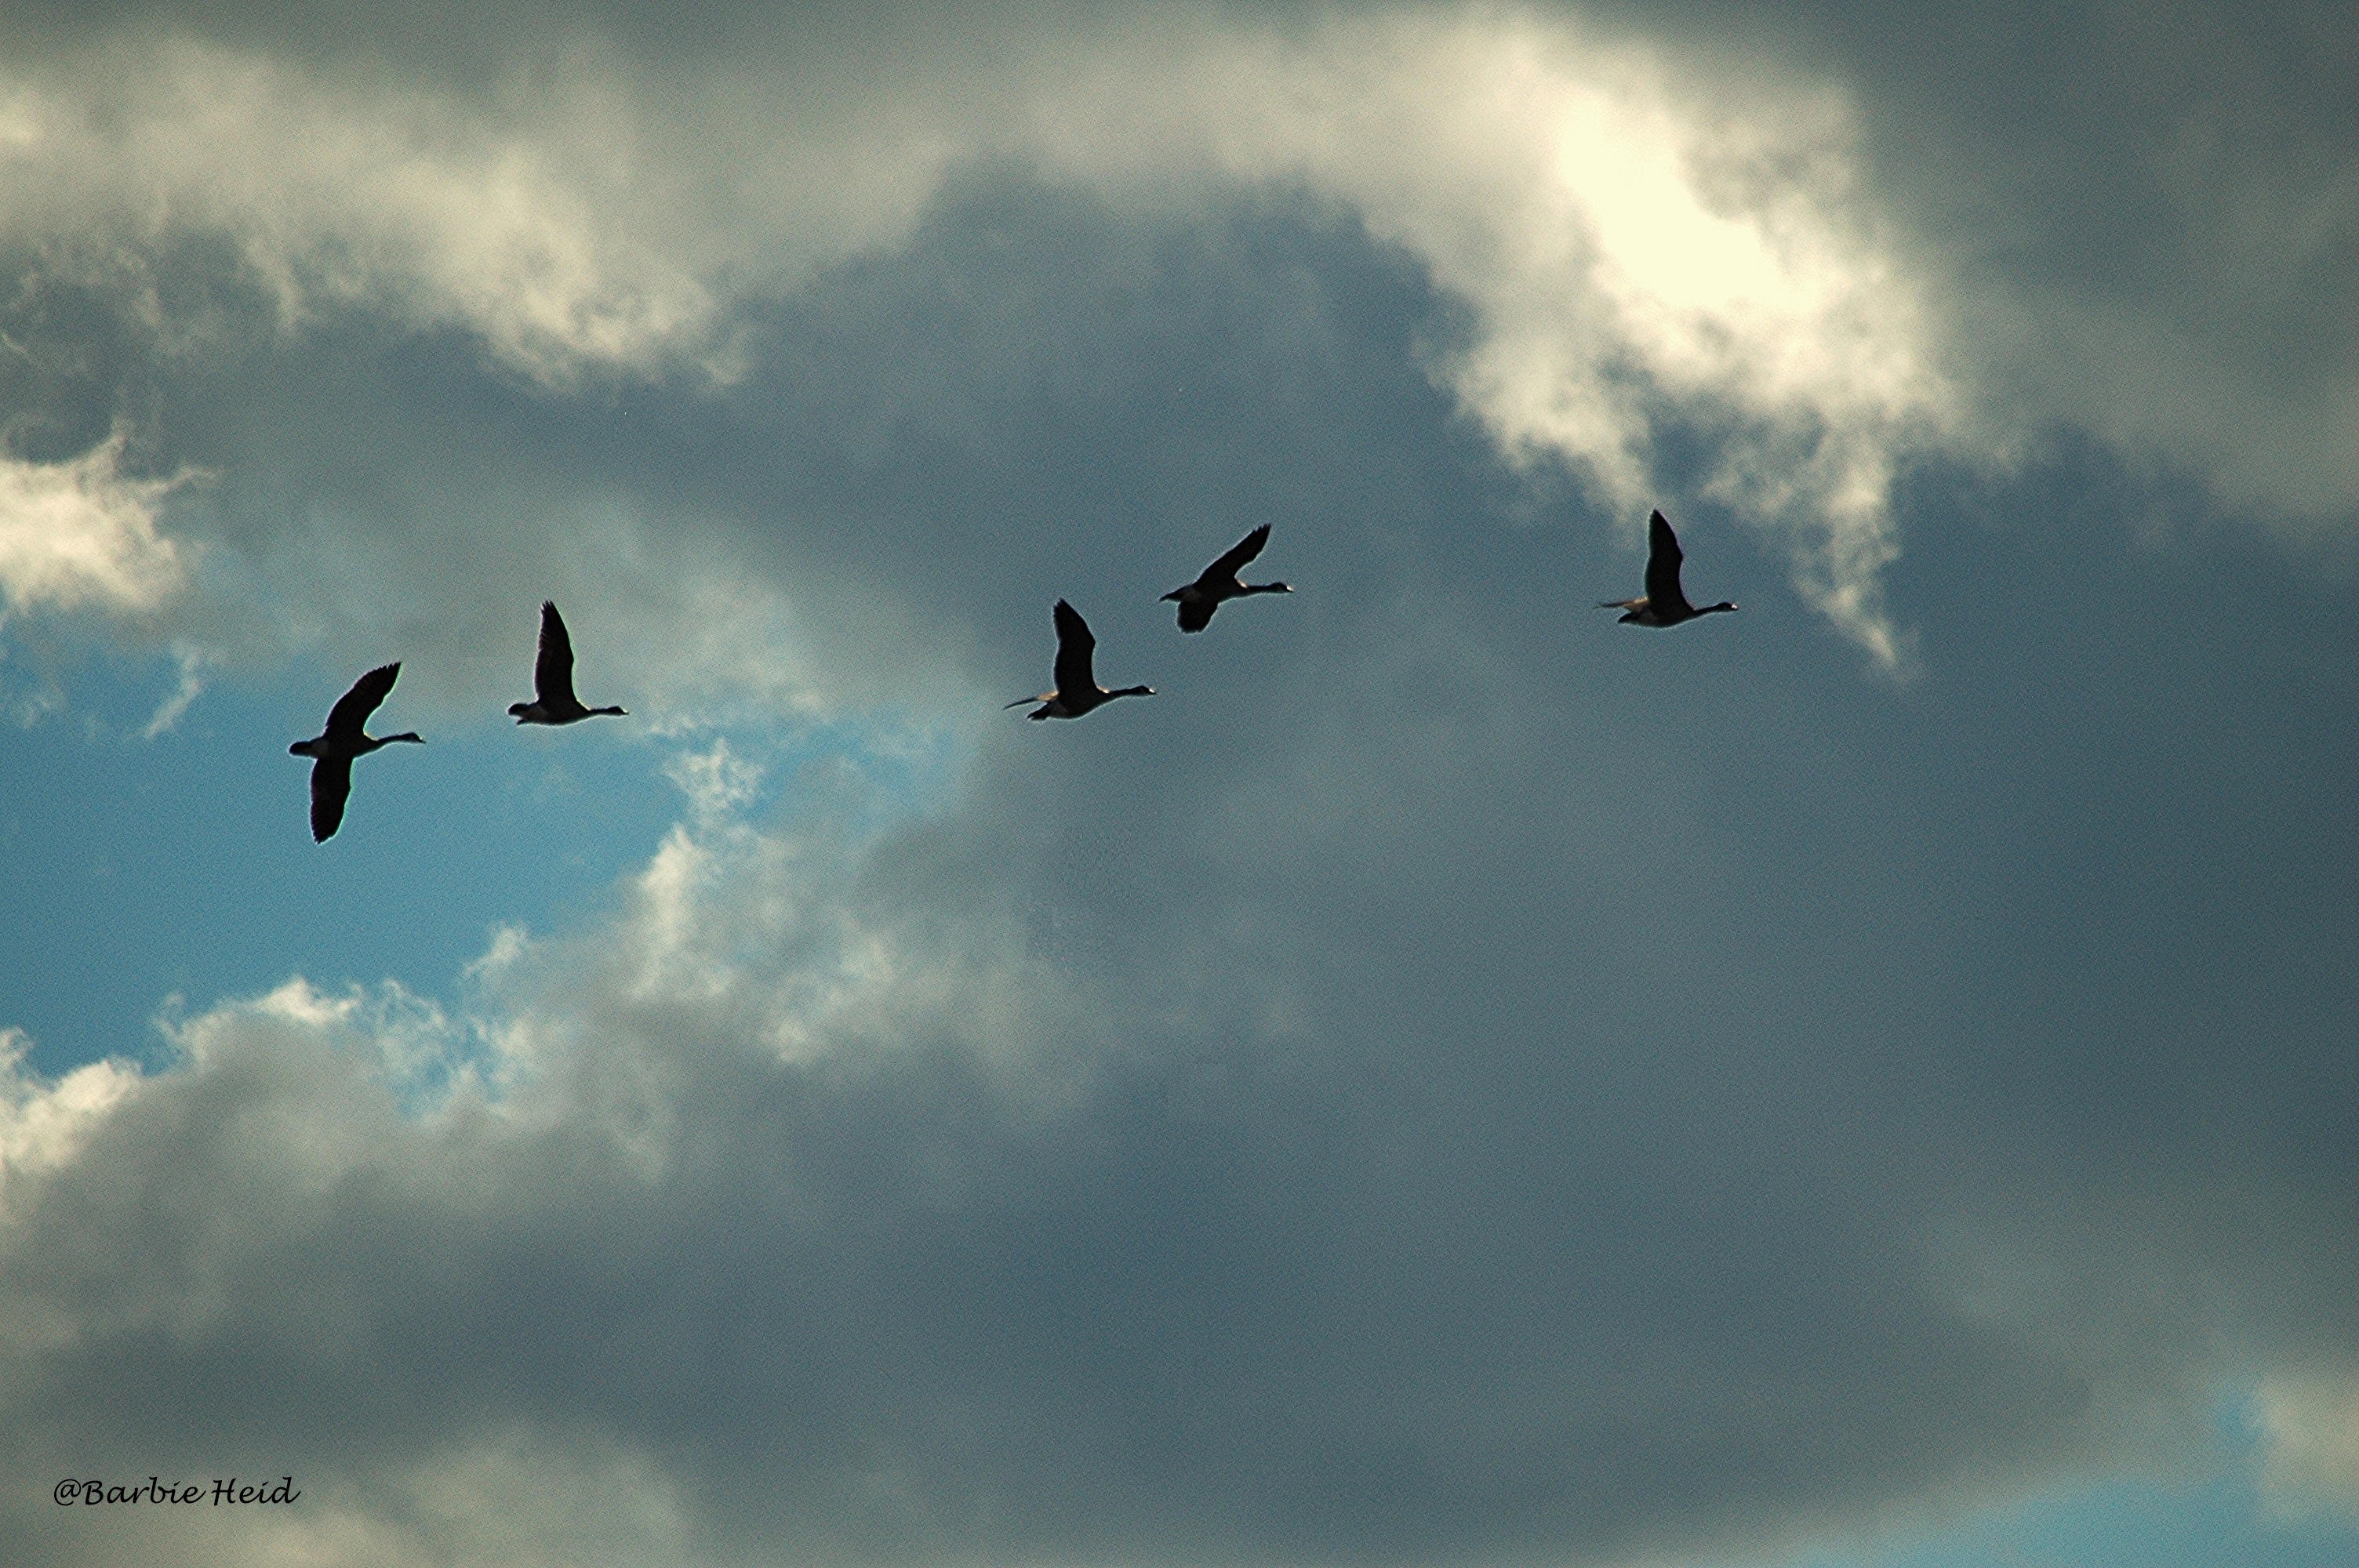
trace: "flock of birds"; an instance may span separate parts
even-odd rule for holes
[[[402,667],[398,661],[368,671],[332,707],[321,735],[289,745],[290,754],[315,758],[310,782],[310,822],[315,841],[325,842],[341,826],[350,791],[352,761],[394,742],[424,743],[415,731],[376,738],[364,733],[366,721],[392,690]],[[623,707],[587,708],[574,694],[571,676],[575,660],[569,633],[554,601],[544,601],[534,677],[535,700],[512,704],[508,710],[519,724],[562,725],[598,716],[627,716]]]
[[[291,744],[290,754],[315,759],[310,782],[310,820],[314,840],[323,842],[339,830],[349,797],[353,761],[394,742],[424,742],[414,731],[376,738],[365,733],[365,722],[391,692],[402,666],[397,662],[368,670],[332,708],[321,736]],[[1094,638],[1082,616],[1061,598],[1054,605],[1053,621],[1058,641],[1051,690],[1006,704],[1009,708],[1038,702],[1029,719],[1077,719],[1118,697],[1156,695],[1149,686],[1108,689],[1096,685],[1093,670]],[[578,699],[572,687],[573,653],[570,636],[554,601],[544,601],[534,676],[535,698],[508,708],[518,724],[560,726],[600,716],[627,716],[622,707],[588,708]],[[1659,511],[1651,513],[1645,594],[1626,600],[1601,601],[1599,607],[1622,610],[1618,622],[1661,628],[1739,608],[1728,600],[1698,608],[1688,601],[1680,582],[1683,556],[1673,529]],[[1178,604],[1177,621],[1183,633],[1203,632],[1223,602],[1256,594],[1292,592],[1285,581],[1246,585],[1236,575],[1266,546],[1271,529],[1266,523],[1253,530],[1190,582],[1161,597]]]

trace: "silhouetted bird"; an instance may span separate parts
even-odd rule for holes
[[[376,739],[363,732],[367,719],[381,705],[397,679],[401,665],[397,662],[368,671],[332,706],[321,736],[290,744],[290,754],[316,759],[310,780],[310,821],[315,841],[323,841],[338,831],[350,791],[352,761],[395,741],[423,743],[422,737],[411,731]]]
[[[594,716],[627,716],[622,707],[585,708],[573,693],[571,676],[574,658],[568,632],[553,601],[544,601],[535,673],[537,701],[513,703],[508,710],[520,724],[565,725]]]
[[[1053,618],[1059,643],[1054,666],[1055,688],[1034,697],[1020,698],[1004,706],[1010,708],[1035,701],[1044,704],[1027,716],[1033,720],[1079,718],[1115,697],[1155,695],[1151,687],[1142,686],[1111,691],[1096,686],[1093,671],[1094,639],[1082,617],[1061,599],[1054,606]]]
[[[1670,627],[1709,613],[1737,611],[1736,603],[1725,601],[1699,608],[1688,603],[1680,585],[1681,551],[1673,530],[1660,511],[1651,513],[1649,526],[1649,554],[1645,578],[1646,596],[1623,601],[1601,601],[1600,607],[1625,610],[1617,622],[1653,627]]]
[[[1267,541],[1271,527],[1266,523],[1251,531],[1245,538],[1204,570],[1196,581],[1161,596],[1163,600],[1179,602],[1178,624],[1185,633],[1203,631],[1222,602],[1237,597],[1263,593],[1290,593],[1290,586],[1283,581],[1252,585],[1242,584],[1235,573],[1257,556]]]

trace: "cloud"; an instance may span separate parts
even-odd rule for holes
[[[2213,505],[2346,550],[2359,515],[2359,381],[2352,371],[2359,308],[2359,129],[2343,86],[2359,57],[2359,25],[2344,6],[2181,0],[2161,6],[1940,8],[1889,16],[1837,0],[1785,35],[1754,28],[1746,45],[1810,64],[1846,82],[1873,168],[1870,189],[1913,273],[1939,301],[1943,366],[1963,388],[1994,450],[2042,449],[2064,430],[2092,434],[2145,470],[2201,489]],[[1695,47],[1711,48],[1712,26],[1672,10],[1662,14]]]
[[[112,1564],[162,1559],[206,1566],[281,1562],[393,1568],[434,1564],[453,1568],[562,1568],[586,1561],[644,1568],[716,1562],[698,1550],[679,1487],[627,1453],[603,1452],[579,1438],[560,1442],[512,1428],[450,1444],[346,1484],[295,1476],[291,1506],[237,1509],[211,1503],[212,1476],[200,1483],[209,1496],[192,1509],[77,1506],[44,1521],[47,1545],[63,1560]]]
[[[744,374],[729,306],[797,287],[830,264],[903,242],[951,169],[1011,158],[1154,209],[1256,188],[1299,189],[1356,211],[1379,242],[1403,247],[1473,322],[1470,341],[1434,350],[1434,370],[1512,457],[1572,471],[1633,535],[1650,505],[1678,492],[1728,510],[1785,539],[1809,599],[1888,667],[1901,658],[1877,582],[1897,549],[1887,490],[1910,451],[1951,442],[1958,419],[1917,287],[1875,233],[1844,103],[1828,87],[1729,80],[1532,10],[1336,13],[1311,25],[1256,27],[1193,13],[1113,17],[1052,44],[1017,24],[952,23],[972,49],[931,55],[852,94],[817,91],[814,61],[788,60],[781,81],[731,65],[686,88],[583,38],[481,98],[428,88],[397,92],[189,39],[103,48],[62,82],[36,72],[12,92],[6,141],[30,199],[11,215],[17,235],[145,247],[173,231],[224,236],[290,328],[342,302],[468,327],[503,361],[552,385],[582,373]],[[1710,430],[1719,455],[1696,475],[1667,469],[1661,449],[1682,422]],[[892,50],[890,31],[853,40],[850,62]]]
[[[95,47],[61,82],[38,75],[0,85],[0,142],[16,189],[7,232],[93,259],[121,249],[136,254],[183,232],[223,236],[275,302],[282,325],[296,328],[323,307],[360,299],[422,321],[463,320],[503,359],[540,378],[567,376],[582,364],[650,368],[708,325],[713,306],[704,286],[604,211],[616,178],[627,182],[632,150],[611,140],[629,124],[579,95],[531,131],[518,132],[452,95],[323,83],[267,57],[174,37],[149,45],[125,41]]]
[[[158,511],[164,497],[186,478],[140,479],[121,471],[127,435],[121,430],[73,460],[42,463],[0,454],[0,600],[9,611],[96,609],[119,615],[149,615],[163,609],[189,582],[189,552],[182,544],[158,531]]]
[[[2263,1475],[2265,1489],[2280,1508],[2295,1512],[2328,1508],[2359,1515],[2359,1379],[2314,1373],[2265,1377],[2253,1397],[2253,1412],[2266,1449]]]
[[[904,1313],[845,1275],[879,1239],[845,1203],[875,1177],[881,1211],[936,1212],[962,1184],[961,1141],[1005,1158],[1004,1130],[956,1130],[960,1115],[1031,1125],[1051,1111],[1011,1063],[1038,1050],[1040,1004],[1015,1004],[1006,953],[978,973],[950,948],[891,963],[882,936],[859,937],[831,885],[824,838],[796,845],[749,829],[711,791],[648,864],[628,911],[589,948],[538,949],[504,933],[476,976],[507,988],[483,1014],[456,1020],[394,986],[332,996],[299,980],[170,1026],[179,1065],[158,1074],[102,1063],[47,1084],[6,1063],[5,1221],[0,1222],[0,1314],[10,1325],[0,1396],[24,1420],[9,1446],[23,1462],[210,1467],[229,1442],[241,1465],[293,1465],[310,1501],[296,1518],[231,1519],[214,1547],[225,1563],[258,1550],[310,1551],[335,1561],[565,1561],[566,1544],[614,1560],[734,1560],[765,1530],[856,1542],[894,1445],[934,1443],[880,1383],[870,1416],[830,1409],[833,1390],[927,1353],[912,1325],[874,1347],[842,1309]],[[102,1538],[41,1515],[6,1525],[11,1560],[129,1561],[158,1544],[137,1520]],[[303,1395],[276,1407],[290,1426],[233,1439],[238,1387],[274,1363],[273,1379],[340,1383],[357,1423]],[[95,1393],[114,1357],[160,1333],[179,1391],[136,1412]],[[918,1117],[933,1154],[906,1173],[819,1103],[836,1099],[859,1125]],[[958,1109],[961,1074],[906,1069],[947,1042],[990,1039],[1010,1055]],[[753,1338],[702,1339],[710,1289],[745,1293]],[[709,1481],[733,1491],[750,1477],[788,1487],[788,1508],[712,1506]],[[649,1268],[691,1286],[651,1318],[627,1277]],[[410,1392],[380,1375],[419,1350],[455,1359]],[[719,748],[683,759],[691,784],[729,772]],[[669,1412],[643,1428],[610,1395]],[[922,1528],[913,1517],[886,1495],[891,1533]],[[726,1452],[753,1435],[752,1470]],[[581,1221],[551,1228],[553,1199]],[[480,1359],[485,1332],[506,1347]]]
[[[1435,351],[1435,371],[1512,457],[1566,464],[1633,535],[1647,511],[1679,486],[1787,537],[1805,595],[1889,668],[1901,661],[1898,635],[1881,609],[1879,574],[1899,549],[1888,506],[1892,475],[1912,454],[1960,444],[1961,400],[1939,367],[1938,325],[1902,262],[1878,242],[1848,105],[1829,87],[1727,75],[1536,12],[1473,10],[1348,16],[1301,37],[1212,32],[1136,50],[1132,72],[1092,70],[1082,90],[1048,94],[1038,112],[1048,163],[1134,190],[1201,163],[1241,181],[1297,183],[1358,213],[1374,236],[1415,256],[1444,297],[1469,308],[1472,341]],[[1681,423],[1710,427],[1715,453],[1701,474],[1679,475],[1661,457]]]
[[[120,1064],[106,1060],[80,1066],[51,1086],[28,1081],[20,1071],[29,1044],[18,1030],[0,1030],[0,1077],[5,1077],[8,1093],[0,1099],[0,1214],[10,1213],[11,1187],[71,1162],[88,1133],[136,1082],[136,1074]]]
[[[174,648],[175,661],[179,668],[179,678],[175,690],[161,701],[139,732],[141,740],[151,741],[171,730],[203,690],[203,679],[201,672],[210,661],[208,654],[201,649],[183,645]]]
[[[45,275],[123,272],[160,351],[221,351],[154,272],[185,236],[223,240],[287,332],[353,308],[470,332],[506,368],[552,390],[608,376],[727,383],[750,373],[745,319],[855,259],[896,251],[962,172],[1015,165],[1165,217],[1277,190],[1343,210],[1424,271],[1438,292],[1426,362],[1513,463],[1571,475],[1629,542],[1652,505],[1765,529],[1806,599],[1887,669],[1908,666],[1908,637],[1885,607],[1885,579],[1903,546],[1891,490],[1929,461],[2008,466],[2065,427],[2089,430],[2158,472],[2189,474],[2228,504],[2330,531],[2359,495],[2332,283],[2349,230],[2349,162],[2324,110],[2263,124],[2256,104],[2311,102],[2313,82],[2212,6],[2181,7],[2180,24],[2215,40],[2187,94],[2154,113],[2103,87],[2118,122],[2097,134],[2078,49],[2049,50],[2027,115],[1994,124],[1968,73],[1913,121],[1909,40],[1956,30],[1944,13],[1908,33],[1842,16],[1804,35],[1715,43],[1676,10],[1594,20],[1540,7],[1350,7],[1249,20],[1217,9],[1008,16],[951,6],[859,22],[821,10],[675,29],[617,8],[596,27],[556,23],[465,56],[390,31],[310,36],[297,17],[277,50],[131,19],[30,55],[0,94],[0,136],[16,193],[3,233],[42,251]],[[2116,86],[2168,74],[2155,33],[2096,17],[2089,29]],[[2038,137],[2087,140],[2093,163],[2062,200],[2032,188],[2056,176]],[[2321,14],[2306,22],[2331,54],[2342,27]],[[2112,245],[2137,261],[2110,273],[2089,259]]]
[[[345,52],[126,35],[19,67],[12,240],[54,304],[79,290],[135,324],[136,370],[74,362],[76,451],[126,407],[168,456],[220,475],[149,532],[181,564],[168,631],[187,643],[408,659],[402,699],[489,714],[523,691],[538,600],[565,603],[587,692],[661,716],[686,805],[598,913],[551,934],[504,925],[452,998],[291,979],[172,1023],[170,1065],[5,1077],[0,1438],[12,1473],[299,1472],[310,1509],[232,1521],[211,1550],[380,1561],[727,1560],[1661,1558],[1965,1498],[2188,1430],[2229,1343],[2270,1368],[2347,1352],[2347,768],[2314,719],[2351,706],[2332,584],[2297,619],[2281,562],[2125,555],[2109,528],[2145,492],[2103,464],[2012,472],[1987,384],[1955,373],[1956,303],[1894,210],[1872,91],[1510,10],[1102,18],[1066,35],[947,15],[667,51],[582,38],[395,86]],[[1861,691],[1843,650],[1766,616],[1743,644],[1569,629],[1564,599],[1636,565],[1565,520],[1635,522],[1660,493],[1766,534],[1833,622],[1896,664],[1919,623],[1959,678]],[[996,720],[990,705],[1038,683],[1059,592],[1163,698],[1069,727]],[[1271,566],[1302,589],[1182,640],[1150,596],[1272,514]],[[189,1536],[18,1499],[0,1506],[10,1561],[185,1558]],[[2270,1395],[2287,1474],[2333,1450],[2332,1405]],[[2090,585],[2086,616],[2005,617],[2062,579]],[[881,766],[897,749],[933,759],[922,790]],[[1501,503],[1502,452],[1533,488]]]
[[[2342,1127],[2257,1129],[2229,1169],[2170,1174],[2215,1137],[2167,1114],[2191,1032],[2176,1014],[2112,1043],[2082,975],[2099,955],[2136,955],[2144,928],[2098,906],[2056,963],[1969,985],[1973,930],[2043,918],[2006,883],[2015,853],[2100,884],[2083,795],[2041,795],[2062,844],[1925,840],[1914,819],[1977,821],[2021,797],[1977,737],[2071,767],[2144,749],[2049,712],[2036,684],[1968,680],[1949,707],[1836,681],[1860,712],[1768,701],[1797,683],[1697,654],[1591,665],[1544,597],[1398,590],[1299,595],[1211,645],[1154,724],[979,728],[947,804],[873,832],[804,778],[757,781],[749,752],[703,738],[672,760],[686,806],[603,917],[568,934],[497,934],[457,1004],[293,982],[176,1024],[177,1065],[118,1078],[12,1195],[0,1250],[8,1348],[0,1377],[17,1469],[68,1453],[92,1474],[266,1466],[318,1487],[299,1519],[237,1521],[223,1559],[273,1541],[360,1560],[489,1562],[561,1513],[584,1551],[686,1560],[1405,1560],[1518,1554],[1658,1561],[1982,1496],[2201,1424],[2223,1339],[2283,1322],[2321,1344],[2348,1335],[2333,1172]],[[2271,993],[2272,1012],[2220,1044],[2266,1103],[2297,1094],[2332,996]],[[66,1528],[38,1498],[0,1517],[12,1562],[127,1560],[170,1538]],[[2237,768],[2284,749],[2180,687],[2125,711],[2225,739]],[[1993,1104],[2049,1075],[2130,1065],[2140,1096]],[[2304,924],[2308,895],[2281,862],[2333,865],[2298,842],[2257,851],[2267,881]],[[66,1087],[16,1078],[27,1124],[64,1125]],[[2039,644],[2023,654],[2068,693],[2105,681]],[[1887,793],[1886,771],[1909,757],[1960,794]],[[2207,942],[2277,946],[2244,915],[2210,910]],[[1706,740],[1679,756],[1627,742],[1645,725]],[[2054,994],[2059,1021],[2007,1013],[2016,989]],[[1503,559],[1469,546],[1466,582],[1501,581]],[[2178,904],[2146,887],[2123,895],[2173,926]],[[2134,996],[2172,982],[2141,972],[2093,982]],[[2141,782],[2216,798],[2202,771]],[[2215,1117],[2231,1098],[2198,1076],[2185,1091]],[[2125,1150],[2110,1141],[2139,1115],[2163,1130]],[[2228,816],[2316,821],[2231,797]],[[2180,864],[2137,836],[2149,875]],[[2233,708],[2244,665],[2214,658]],[[2235,845],[2187,834],[2197,860]]]

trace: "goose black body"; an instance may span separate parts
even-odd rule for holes
[[[423,738],[412,731],[375,738],[364,733],[365,720],[381,705],[397,681],[401,665],[397,662],[367,671],[332,708],[322,735],[290,744],[290,754],[315,759],[310,782],[310,822],[315,842],[323,842],[339,829],[350,792],[352,761],[393,742],[423,743]]]
[[[571,676],[574,656],[568,631],[553,601],[544,600],[535,670],[536,700],[512,704],[508,710],[517,723],[556,726],[570,724],[595,716],[626,716],[626,710],[618,706],[592,708],[583,706],[573,692]]]
[[[1034,702],[1042,704],[1027,716],[1030,719],[1077,719],[1118,697],[1156,695],[1151,687],[1143,686],[1110,690],[1096,686],[1093,669],[1094,639],[1082,617],[1061,599],[1054,606],[1053,620],[1058,637],[1058,649],[1054,665],[1055,688],[1037,697],[1019,698],[1004,706],[1010,708]]]
[[[1239,580],[1237,572],[1258,555],[1268,539],[1271,526],[1266,523],[1252,531],[1203,571],[1196,580],[1162,596],[1162,600],[1179,603],[1178,624],[1183,633],[1201,633],[1208,624],[1221,603],[1234,598],[1265,593],[1291,593],[1291,587],[1283,581],[1247,585]]]
[[[1651,513],[1649,524],[1649,554],[1645,578],[1647,593],[1639,598],[1620,601],[1601,601],[1599,607],[1624,610],[1617,622],[1661,628],[1680,624],[1707,614],[1737,611],[1736,603],[1725,601],[1701,607],[1691,606],[1683,593],[1680,579],[1683,557],[1676,535],[1659,510]]]

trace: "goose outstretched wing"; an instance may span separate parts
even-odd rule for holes
[[[1645,576],[1647,603],[1659,613],[1667,613],[1687,605],[1680,581],[1683,556],[1672,527],[1659,511],[1652,512],[1649,524],[1649,555]]]
[[[355,738],[363,734],[369,716],[381,705],[397,681],[401,666],[399,661],[367,671],[332,708],[326,725],[326,736],[338,739]],[[337,811],[341,814],[342,795],[339,793]],[[333,832],[333,818],[327,831]]]
[[[351,758],[335,755],[316,760],[310,781],[310,821],[315,841],[323,842],[339,829],[351,788]]]
[[[568,709],[577,705],[571,678],[574,659],[568,631],[553,601],[544,600],[535,673],[536,696],[543,707],[555,710]]]
[[[1054,677],[1058,692],[1070,695],[1095,690],[1093,662],[1094,638],[1082,617],[1061,599],[1055,605],[1053,618],[1059,643],[1054,667]]]
[[[1209,584],[1234,579],[1238,571],[1258,556],[1266,545],[1271,530],[1269,524],[1264,524],[1254,529],[1209,568],[1199,580]]]

